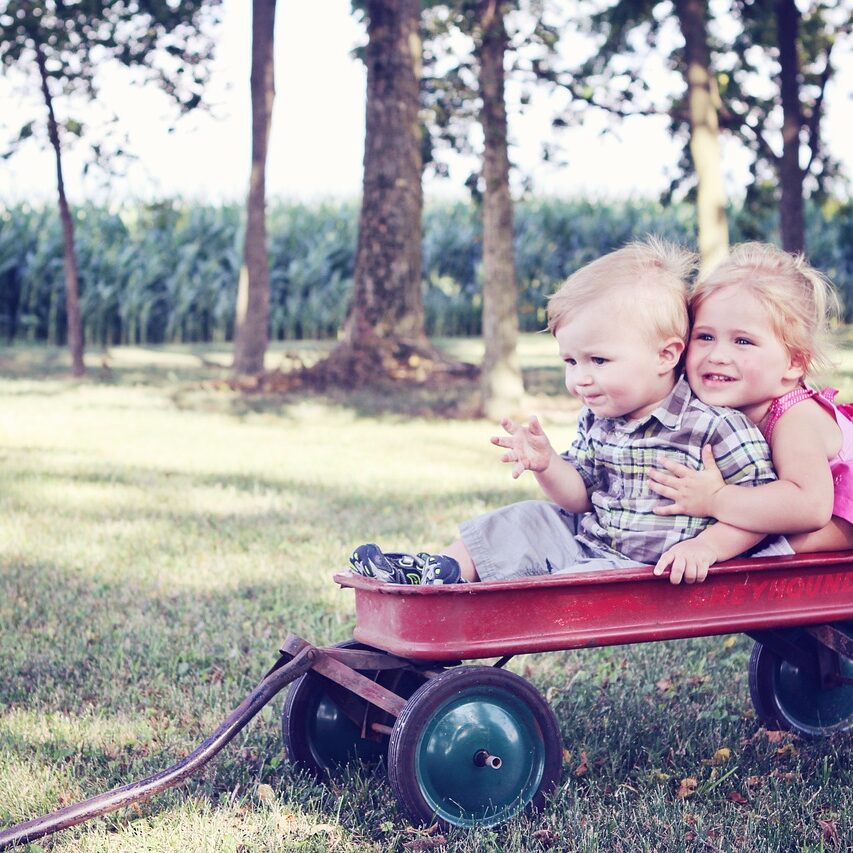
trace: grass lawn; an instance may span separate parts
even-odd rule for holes
[[[537,493],[532,477],[513,482],[488,441],[494,425],[482,420],[446,420],[434,415],[456,391],[401,395],[355,394],[269,398],[236,395],[215,381],[229,354],[224,347],[115,348],[106,356],[90,354],[90,378],[80,383],[67,378],[65,353],[41,348],[0,348],[0,826],[7,826],[158,771],[192,750],[241,700],[275,660],[280,642],[290,631],[322,645],[351,636],[354,598],[330,581],[355,544],[374,540],[390,549],[439,549],[456,537],[456,521]],[[776,850],[813,851],[848,849],[853,833],[853,743],[849,734],[820,741],[769,737],[754,720],[745,676],[751,640],[735,636],[521,657],[509,664],[543,691],[558,716],[566,749],[561,785],[544,812],[494,830],[448,832],[446,849],[464,851],[582,850],[587,851]],[[43,840],[30,848],[61,851],[374,851],[428,849],[432,842],[399,811],[382,772],[355,772],[325,787],[295,772],[283,755],[279,730],[280,696],[206,770],[174,791]],[[577,409],[564,395],[552,338],[530,335],[521,342],[533,410],[541,412],[556,444],[569,445]],[[853,401],[853,357],[844,359],[835,380]],[[445,342],[458,356],[477,359],[477,341]],[[319,355],[325,346],[305,344],[299,353]],[[283,346],[269,356],[273,367],[289,348]]]

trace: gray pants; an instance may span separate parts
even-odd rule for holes
[[[541,576],[639,565],[637,561],[619,557],[604,549],[597,549],[577,540],[578,516],[545,501],[523,501],[465,521],[460,526],[461,537],[473,560],[480,579],[484,581]],[[768,556],[794,553],[783,537],[772,537],[750,551],[747,556]]]

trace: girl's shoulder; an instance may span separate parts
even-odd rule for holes
[[[842,447],[842,432],[839,418],[846,420],[837,413],[832,400],[837,392],[833,389],[818,390],[807,388],[799,388],[775,400],[770,409],[762,429],[768,442],[773,443],[774,433],[779,437],[798,437],[805,441],[813,442],[817,440],[824,448],[828,458],[835,456]]]

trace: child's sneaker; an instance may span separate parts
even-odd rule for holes
[[[445,555],[433,555],[426,553],[411,554],[383,552],[376,544],[368,543],[357,547],[349,560],[352,570],[359,574],[390,583],[416,585],[443,585],[463,582],[459,565],[456,560]]]
[[[376,544],[368,543],[357,547],[351,556],[349,562],[353,571],[364,576],[375,578],[384,582],[402,584],[416,585],[421,583],[422,578],[420,561],[413,555],[397,553],[385,553]]]
[[[434,555],[419,553],[416,558],[421,564],[421,585],[439,585],[456,584],[462,582],[460,566],[454,558],[442,554]]]

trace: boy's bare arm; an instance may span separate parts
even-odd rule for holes
[[[654,569],[654,575],[662,575],[666,568],[670,568],[670,583],[677,584],[683,580],[687,583],[700,583],[704,581],[711,565],[730,559],[741,554],[755,545],[766,536],[762,533],[754,533],[723,523],[718,523],[709,526],[695,537],[678,543],[662,555]]]
[[[491,438],[492,443],[507,450],[500,460],[513,465],[512,476],[517,479],[526,470],[532,471],[546,496],[555,503],[570,512],[584,512],[591,508],[585,482],[574,466],[555,451],[537,418],[533,416],[526,425],[517,424],[505,417],[501,423],[509,436],[495,436]]]
[[[591,510],[591,504],[585,483],[575,467],[569,461],[554,452],[548,465],[544,470],[534,472],[537,480],[545,495],[552,501],[567,511],[577,513],[585,512]]]

